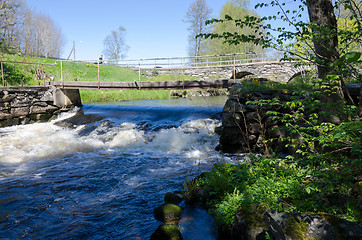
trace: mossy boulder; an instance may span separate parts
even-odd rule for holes
[[[316,239],[335,240],[345,240],[362,239],[362,228],[359,224],[350,222],[340,218],[339,217],[321,213],[317,214],[308,214],[296,212],[288,213],[271,210],[265,212],[265,222],[268,226],[268,233],[275,239],[282,239],[291,240],[295,239],[308,240]]]
[[[237,239],[243,240],[246,239],[263,239],[266,234],[268,227],[264,221],[264,213],[270,208],[265,204],[258,204],[246,207],[241,209],[237,214],[234,221],[231,232],[231,238],[236,240]]]
[[[176,223],[181,219],[182,213],[182,208],[179,206],[174,204],[166,203],[154,209],[154,216],[156,219],[165,223]]]
[[[310,214],[295,212],[288,213],[275,211],[276,210],[268,210],[268,206],[264,204],[258,204],[248,207],[242,208],[236,216],[231,231],[231,240],[252,240],[277,239],[292,240],[296,239],[305,240],[313,240],[317,239],[322,240],[347,240],[362,239],[362,226],[356,223],[350,222],[339,217],[321,213],[315,214]]]
[[[150,239],[151,240],[181,240],[183,239],[181,233],[179,229],[176,225],[160,225],[151,236]]]

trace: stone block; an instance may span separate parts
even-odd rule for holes
[[[13,117],[17,117],[24,116],[28,115],[30,111],[30,108],[28,107],[14,107],[13,109],[12,107],[10,112]]]
[[[0,112],[0,120],[2,120],[7,119],[11,117],[11,114],[3,112]]]
[[[246,133],[239,128],[235,127],[230,127],[228,128],[224,127],[224,129],[220,137],[220,141],[221,145],[242,145],[246,142],[245,141],[243,138],[245,134]]]
[[[251,134],[258,134],[262,133],[262,129],[260,124],[258,123],[251,123],[253,124],[249,124],[247,125],[248,133]]]
[[[223,109],[223,112],[236,113],[241,113],[246,111],[246,109],[245,105],[240,103],[236,102],[233,100],[228,99]]]
[[[34,114],[47,113],[52,113],[58,109],[59,109],[59,108],[49,105],[45,106],[47,107],[37,106],[31,106],[30,109],[30,114]]]
[[[48,92],[43,93],[41,97],[40,96],[40,101],[45,102],[53,102],[53,94],[51,92],[47,91]]]
[[[224,127],[240,127],[244,128],[244,120],[242,114],[238,113],[234,113],[224,112],[222,118],[222,123]]]

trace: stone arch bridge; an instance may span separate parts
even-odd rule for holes
[[[188,76],[192,76],[201,80],[211,80],[230,79],[234,78],[234,70],[236,79],[241,79],[245,77],[250,78],[262,78],[282,83],[287,83],[295,77],[300,75],[309,70],[309,69],[304,66],[297,66],[299,62],[275,61],[265,61],[263,62],[257,62],[241,63],[233,65],[206,66],[170,68],[164,68],[142,69],[142,75],[148,77],[154,76],[156,74],[175,74],[175,72],[183,73]]]

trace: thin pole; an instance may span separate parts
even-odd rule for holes
[[[98,67],[98,89],[100,89],[100,71],[99,67],[100,69],[99,64],[99,60],[97,65],[98,65],[97,69]]]
[[[4,73],[3,68],[3,62],[1,62],[1,68],[2,78],[3,86],[5,87]]]
[[[232,56],[234,57],[233,66],[233,71],[234,75],[233,73],[234,77],[234,84],[236,81],[236,70],[235,63],[236,59],[235,58],[235,54]]]

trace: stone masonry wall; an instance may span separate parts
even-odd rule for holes
[[[81,104],[78,90],[70,92],[78,92],[78,96],[75,94],[72,101],[58,89],[45,87],[28,87],[26,88],[14,87],[0,89],[0,127],[32,123],[33,122],[42,122],[47,121],[62,111],[66,111],[75,106],[80,106]],[[78,98],[78,102],[73,100]]]
[[[288,112],[291,113],[295,110],[282,108],[280,104],[274,105],[265,104],[261,106],[254,103],[250,103],[250,101],[265,100],[276,98],[282,101],[289,101],[292,96],[292,92],[288,90],[265,90],[249,91],[242,87],[235,85],[230,91],[230,96],[225,105],[223,111],[222,125],[219,148],[224,152],[234,153],[243,152],[265,152],[267,148],[278,149],[279,151],[292,153],[294,149],[285,147],[286,143],[282,141],[289,133],[284,129],[283,124],[275,120],[273,116],[267,114],[268,111],[275,111],[281,114]],[[275,139],[273,141],[269,141],[265,144],[265,140]]]

